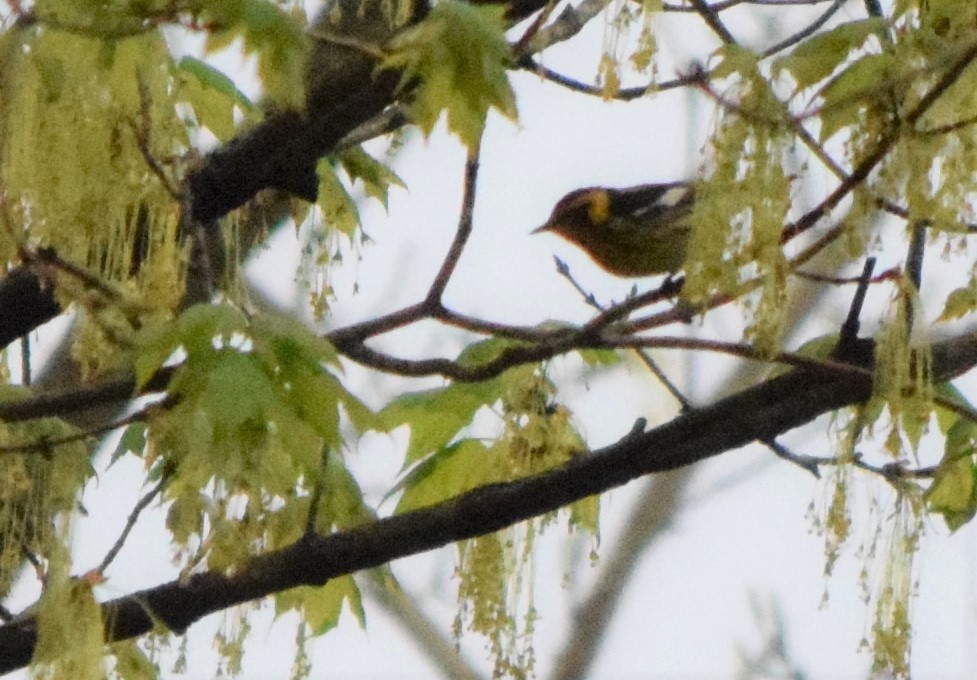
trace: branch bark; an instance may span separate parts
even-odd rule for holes
[[[683,416],[648,432],[630,433],[613,445],[582,454],[564,467],[512,482],[481,487],[440,504],[326,536],[311,536],[291,546],[256,557],[232,574],[208,572],[141,591],[103,604],[106,641],[134,638],[150,631],[157,619],[180,633],[209,613],[302,585],[320,586],[335,577],[384,564],[394,559],[430,550],[456,541],[486,534],[616,487],[648,474],[680,468],[743,446],[755,440],[773,438],[826,413],[864,401],[872,394],[872,375],[855,372],[849,375],[797,369]],[[957,377],[977,365],[977,332],[935,344],[932,348],[934,380],[941,382]],[[29,663],[36,641],[36,620],[29,618],[0,627],[0,674],[22,667]],[[867,342],[848,360],[862,368],[871,368],[871,352]]]

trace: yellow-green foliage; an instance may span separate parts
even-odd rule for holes
[[[188,131],[194,122],[225,138],[232,134],[234,110],[253,114],[253,107],[228,79],[198,60],[186,59],[175,65],[158,24],[161,17],[176,17],[172,3],[159,0],[107,3],[94,0],[41,0],[32,9],[35,23],[6,30],[0,41],[0,182],[4,191],[4,210],[0,217],[0,258],[16,262],[21,245],[52,247],[61,258],[100,279],[116,283],[120,300],[108,300],[74,277],[59,275],[55,291],[61,303],[79,302],[89,314],[74,351],[86,374],[115,368],[110,359],[135,327],[167,320],[181,298],[184,254],[178,244],[179,200],[172,195],[187,167],[176,161],[190,149]],[[301,104],[303,48],[301,15],[288,15],[267,0],[198,0],[179,7],[198,21],[221,27],[208,34],[210,49],[217,49],[239,38],[245,53],[255,54],[266,91],[278,102]]]
[[[703,180],[697,188],[697,199],[691,221],[694,226],[686,266],[687,279],[682,296],[693,305],[702,304],[715,294],[739,294],[756,288],[755,296],[744,299],[752,318],[747,334],[763,352],[772,353],[778,350],[784,321],[787,267],[780,244],[780,238],[790,204],[790,181],[784,169],[789,136],[782,104],[772,95],[767,76],[760,72],[755,55],[736,47],[725,47],[721,64],[715,71],[716,76],[731,81],[738,96],[737,108],[723,113],[711,142],[714,152]]]
[[[573,428],[566,409],[548,404],[555,387],[532,365],[523,365],[509,370],[495,378],[475,383],[454,383],[442,388],[405,394],[391,402],[379,415],[382,430],[390,430],[406,424],[410,429],[410,439],[405,458],[405,469],[412,468],[400,486],[404,492],[397,511],[404,512],[436,503],[482,485],[506,481],[554,467],[567,461],[583,449],[582,440]],[[481,410],[501,406],[501,429],[491,443],[461,436]],[[514,343],[497,339],[470,346],[459,359],[463,362],[482,363]]]
[[[212,51],[221,50],[239,41],[244,53],[257,59],[258,75],[268,98],[282,106],[301,107],[304,102],[303,72],[307,45],[303,31],[305,16],[298,3],[294,3],[295,10],[289,13],[284,12],[278,3],[267,0],[196,0],[192,3],[200,8],[200,21],[209,22],[222,29],[207,33],[207,50]]]
[[[639,73],[651,73],[653,77],[656,75],[655,58],[657,51],[657,43],[654,31],[654,19],[662,8],[662,0],[644,0],[640,4],[618,0],[608,3],[604,16],[603,38],[600,59],[597,69],[597,83],[602,87],[604,96],[609,99],[618,94],[622,85],[624,65],[628,64]],[[633,25],[640,21],[640,29],[636,41],[631,38]]]
[[[147,332],[140,338],[137,377],[146,380],[177,351],[186,356],[170,383],[170,395],[176,402],[152,417],[147,462],[168,479],[164,495],[172,502],[167,523],[179,545],[196,548],[214,569],[230,568],[262,546],[276,547],[299,537],[309,512],[309,495],[320,480],[328,490],[319,509],[325,526],[349,526],[363,519],[358,491],[335,460],[324,463],[324,451],[337,451],[342,442],[339,430],[340,406],[360,430],[368,424],[370,413],[344,389],[334,375],[336,355],[330,346],[299,324],[282,320],[252,323],[230,307],[193,307],[164,330]],[[272,522],[275,514],[288,515],[289,523]],[[282,535],[286,523],[292,529]]]
[[[218,652],[220,659],[218,677],[240,677],[246,642],[251,630],[249,615],[251,611],[257,607],[253,604],[241,605],[223,613],[221,624],[214,641],[214,645]]]
[[[112,644],[110,648],[114,662],[113,666],[114,676],[121,680],[153,680],[161,676],[160,669],[140,647],[138,642],[130,640]]]
[[[296,224],[301,225],[304,238],[299,278],[309,286],[311,308],[315,319],[323,320],[333,293],[330,281],[331,266],[343,259],[345,240],[356,254],[359,244],[358,236],[366,241],[366,235],[359,231],[360,223],[359,206],[347,187],[359,185],[367,197],[379,201],[386,210],[390,186],[405,186],[400,178],[385,165],[368,154],[360,147],[355,147],[321,160],[318,165],[319,183],[317,205],[320,211],[307,213],[303,220],[296,216]]]
[[[302,620],[308,634],[317,636],[325,634],[337,626],[345,605],[349,609],[361,626],[365,626],[365,614],[359,589],[352,576],[346,575],[330,579],[325,585],[317,587],[305,586],[292,589],[276,596],[276,614],[280,615],[289,610],[296,610],[302,614]]]
[[[824,514],[823,525],[825,544],[824,550],[825,560],[824,575],[830,577],[839,556],[841,548],[849,538],[851,529],[851,515],[849,505],[850,498],[849,493],[852,476],[851,465],[838,465],[835,470],[829,482],[830,489],[830,501]]]
[[[41,557],[53,554],[64,537],[55,533],[55,519],[75,511],[80,491],[90,472],[87,449],[83,442],[52,446],[50,457],[40,452],[0,455],[0,562],[0,594],[7,593],[19,569],[24,565],[24,550]],[[57,419],[43,419],[21,424],[0,426],[0,446],[17,446],[58,439],[73,433],[73,429]]]
[[[303,622],[296,626],[296,653],[292,668],[290,680],[304,680],[311,676],[312,664],[308,652],[308,646],[310,639],[308,628]]]
[[[187,148],[186,129],[175,119],[170,56],[160,33],[141,31],[119,38],[90,35],[39,22],[36,26],[6,32],[0,52],[0,181],[4,190],[4,211],[0,217],[0,258],[16,262],[21,245],[53,247],[59,257],[104,280],[118,282],[122,305],[95,292],[77,278],[61,274],[54,289],[61,303],[80,302],[101,329],[82,336],[76,352],[85,370],[106,370],[105,357],[115,356],[116,338],[106,337],[104,326],[116,329],[167,318],[182,294],[181,253],[177,245],[178,204],[146,159],[147,153],[163,171],[175,175],[170,159]],[[53,2],[42,7],[73,27],[82,19]]]
[[[907,283],[895,303],[891,322],[881,328],[877,336],[874,393],[885,401],[891,418],[891,427],[887,441],[887,448],[893,457],[900,458],[903,451],[902,435],[906,437],[910,450],[914,453],[921,437],[924,434],[933,410],[933,388],[930,377],[931,357],[926,349],[910,347],[908,314],[920,304],[919,299],[911,285]]]
[[[897,495],[895,514],[892,519],[887,553],[883,558],[884,570],[875,597],[875,617],[872,628],[873,670],[886,672],[901,678],[908,678],[911,640],[910,608],[916,585],[914,581],[913,566],[922,530],[922,505],[916,488],[908,486]]]
[[[527,536],[518,536],[521,532],[508,530],[458,543],[459,557],[456,575],[459,580],[459,611],[453,628],[457,638],[466,630],[483,635],[487,640],[494,662],[493,677],[525,678],[533,677],[535,661],[532,636],[536,614],[533,604],[532,586],[523,579],[531,579],[533,565],[528,553],[522,549],[531,546],[532,532],[530,523],[523,526]]]
[[[567,409],[551,403],[556,387],[533,364],[514,368],[496,378],[478,383],[458,383],[439,389],[409,394],[398,398],[379,414],[384,430],[408,424],[411,431],[405,466],[413,468],[398,488],[404,491],[397,508],[399,513],[437,503],[484,484],[504,482],[547,470],[566,463],[583,450],[583,442],[572,426]],[[459,612],[455,625],[456,636],[467,630],[485,636],[495,663],[496,675],[526,678],[533,670],[532,632],[536,616],[532,585],[534,541],[538,533],[558,517],[556,512],[502,531],[458,543]],[[502,427],[489,444],[474,438],[457,438],[471,423],[476,414],[487,407],[498,411]],[[599,502],[597,497],[582,500],[569,507],[568,524],[596,536],[598,529]],[[491,359],[513,342],[493,340],[470,346],[459,360],[477,364]]]
[[[81,490],[90,473],[89,456],[85,442],[53,443],[76,432],[58,419],[42,419],[25,423],[0,425],[0,446],[23,446],[52,441],[50,451],[0,455],[0,595],[6,595],[29,554],[46,567],[44,595],[38,609],[38,640],[34,660],[42,665],[35,668],[39,677],[64,678],[102,678],[103,666],[100,609],[95,605],[89,582],[71,580],[68,550],[68,518],[76,512]]]
[[[929,511],[941,514],[949,527],[953,531],[970,522],[977,513],[977,467],[975,457],[977,453],[977,424],[970,416],[974,409],[963,393],[947,383],[935,386],[935,392],[949,403],[963,407],[959,409],[938,406],[936,410],[936,422],[945,438],[944,454],[931,484],[924,494]]]
[[[383,66],[404,70],[403,83],[419,78],[421,83],[411,98],[411,111],[415,122],[427,135],[445,112],[448,126],[471,150],[477,146],[490,108],[511,119],[517,116],[515,99],[506,71],[509,49],[505,40],[502,16],[504,8],[491,6],[477,7],[453,0],[444,0],[435,5],[426,19],[400,33],[391,43],[392,52]]]
[[[64,259],[83,265],[110,279],[127,279],[132,265],[133,243],[141,217],[155,224],[176,210],[176,206],[148,165],[139,148],[138,135],[146,135],[147,151],[163,159],[186,146],[181,127],[173,125],[172,103],[167,92],[170,77],[168,52],[161,36],[155,33],[109,42],[44,28],[8,32],[5,38],[17,48],[5,50],[2,107],[0,111],[0,164],[8,209],[0,244],[5,258],[14,259],[16,246],[25,240],[54,247]]]
[[[101,610],[95,600],[91,583],[84,579],[69,578],[70,563],[66,547],[62,546],[51,558],[47,584],[37,610],[38,637],[33,659],[35,672],[38,677],[57,679],[97,680],[104,677],[104,646]]]
[[[856,409],[854,416],[839,413],[839,417],[848,420],[838,425],[837,445],[839,464],[835,466],[826,480],[824,486],[826,497],[823,507],[818,507],[813,501],[809,510],[815,529],[824,540],[824,574],[826,578],[830,577],[841,554],[842,549],[851,537],[852,531],[852,492],[854,472],[855,445],[863,430],[864,417],[860,409]],[[826,590],[824,596],[825,603],[828,595]]]
[[[654,58],[658,51],[658,47],[653,24],[654,19],[662,9],[662,0],[645,0],[642,4],[642,24],[635,51],[631,55],[630,60],[635,69],[643,73],[651,72],[653,79],[657,79],[657,65]]]

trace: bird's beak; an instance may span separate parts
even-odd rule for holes
[[[555,226],[552,222],[548,221],[546,223],[538,227],[530,232],[531,235],[537,234],[551,230]]]

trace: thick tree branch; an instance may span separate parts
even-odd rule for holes
[[[5,347],[17,339],[32,331],[61,313],[61,309],[54,296],[52,287],[43,282],[31,271],[25,268],[11,270],[0,282],[0,347]]]
[[[761,439],[772,438],[834,410],[862,402],[872,394],[872,377],[860,371],[842,375],[796,370],[692,412],[646,433],[630,433],[612,446],[582,454],[560,469],[508,483],[479,488],[434,506],[381,520],[358,528],[322,537],[311,536],[289,547],[258,556],[231,575],[209,572],[172,582],[105,603],[103,609],[107,640],[130,639],[152,630],[154,618],[181,632],[207,614],[301,585],[321,585],[334,578],[471,537],[486,534],[624,484],[643,475],[680,468]],[[964,373],[977,364],[977,333],[939,343],[932,348],[934,380],[943,382]],[[0,627],[0,672],[8,672],[29,663],[36,640],[36,622],[30,618]],[[857,356],[847,358],[861,369],[871,368],[871,350],[864,342]]]

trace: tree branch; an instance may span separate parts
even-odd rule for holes
[[[872,375],[858,371],[844,375],[795,370],[678,418],[647,433],[630,433],[615,444],[595,451],[582,453],[562,468],[508,483],[481,487],[434,506],[380,520],[358,528],[325,536],[310,536],[289,547],[256,557],[231,574],[206,572],[113,600],[102,605],[107,641],[133,638],[150,631],[158,619],[175,631],[183,631],[206,614],[302,585],[320,586],[335,577],[384,564],[393,560],[494,531],[624,484],[643,475],[684,467],[761,439],[769,439],[809,422],[820,415],[867,400],[872,391]],[[959,376],[977,364],[977,334],[970,334],[934,345],[932,349],[934,380],[940,382]],[[36,620],[29,618],[0,627],[0,674],[28,664],[36,642]],[[871,369],[871,348],[864,342],[856,355],[848,358],[859,369]]]

